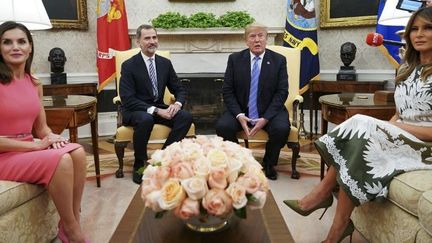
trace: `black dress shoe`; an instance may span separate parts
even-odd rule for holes
[[[134,167],[133,172],[132,179],[134,183],[139,184],[139,186],[142,182],[142,170],[138,169],[135,169]]]
[[[267,165],[265,166],[264,167],[264,171],[267,178],[271,180],[277,180],[277,173],[273,166],[269,166]]]

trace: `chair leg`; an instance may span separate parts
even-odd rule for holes
[[[295,179],[299,179],[300,178],[300,174],[297,172],[296,167],[297,158],[299,158],[300,146],[299,142],[287,142],[287,146],[292,150],[292,173],[291,178]]]
[[[248,148],[249,148],[249,146],[248,139],[244,139],[245,147]]]
[[[116,154],[118,159],[119,165],[119,167],[115,174],[116,174],[116,178],[122,178],[124,177],[123,170],[123,164],[124,152],[126,147],[129,142],[120,142],[114,141],[114,145]]]

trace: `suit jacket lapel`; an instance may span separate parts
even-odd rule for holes
[[[259,97],[263,89],[263,86],[265,81],[269,75],[270,67],[271,63],[271,59],[270,59],[268,50],[266,50],[266,52],[263,58],[261,65],[259,80],[258,94],[258,98]]]
[[[251,68],[250,53],[247,49],[242,57],[241,63],[244,63],[244,65],[242,69],[243,71],[243,75],[241,76],[245,77],[245,86],[244,86],[248,95],[247,94],[247,98],[249,95],[251,79]]]

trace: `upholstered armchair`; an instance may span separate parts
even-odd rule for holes
[[[116,177],[120,178],[124,176],[123,171],[123,166],[124,152],[127,145],[132,142],[133,135],[134,131],[132,126],[122,126],[122,116],[120,111],[121,107],[121,101],[119,92],[121,72],[121,66],[123,62],[131,57],[136,54],[140,52],[140,48],[135,48],[125,51],[115,51],[115,57],[116,79],[117,96],[113,98],[113,103],[117,105],[118,116],[117,119],[117,129],[114,141],[114,145],[119,164],[119,168],[116,172]],[[155,124],[151,133],[149,141],[155,140],[162,141],[166,140],[171,130],[170,127],[159,124]],[[172,104],[176,101],[174,97],[167,88],[164,95],[164,104]],[[170,51],[157,51],[156,54],[170,59]],[[195,127],[193,123],[186,137],[191,137],[195,136]]]
[[[296,163],[299,156],[300,145],[299,142],[299,122],[297,115],[299,108],[299,104],[303,102],[303,97],[299,93],[300,62],[300,57],[301,57],[299,49],[283,47],[284,46],[267,46],[267,48],[281,54],[285,56],[287,60],[287,66],[289,89],[289,94],[287,99],[285,105],[288,111],[291,124],[291,128],[289,136],[287,141],[287,145],[292,151],[292,171],[291,178],[295,179],[299,179],[300,176],[296,169]],[[268,134],[264,130],[260,130],[255,136],[251,137],[247,137],[243,131],[237,133],[237,137],[244,140],[246,148],[247,146],[248,148],[249,140],[254,141],[262,142],[268,140]]]

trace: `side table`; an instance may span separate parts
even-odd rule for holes
[[[323,134],[327,133],[328,126],[328,122],[339,124],[356,114],[363,114],[383,120],[389,120],[395,113],[395,103],[392,101],[382,101],[374,100],[374,94],[366,93],[345,93],[339,94],[325,95],[320,97],[319,101],[321,105],[321,119],[322,117],[321,127]],[[321,159],[321,180],[324,176],[324,161]]]
[[[316,135],[318,132],[318,97],[323,94],[331,94],[347,92],[369,93],[373,93],[377,90],[384,90],[385,85],[387,81],[334,81],[316,80],[312,80],[309,84],[310,89],[309,93],[310,105],[310,138],[312,139],[314,133],[313,128],[314,117],[315,119],[314,127]]]
[[[99,157],[98,148],[97,115],[97,100],[95,97],[82,95],[70,95],[66,96],[43,96],[43,103],[46,114],[48,126],[56,133],[61,133],[65,128],[69,128],[70,137],[70,141],[76,143],[78,142],[78,127],[82,126],[89,123],[91,124],[91,129],[92,143],[94,158],[96,176],[97,186],[100,187],[100,178]]]

